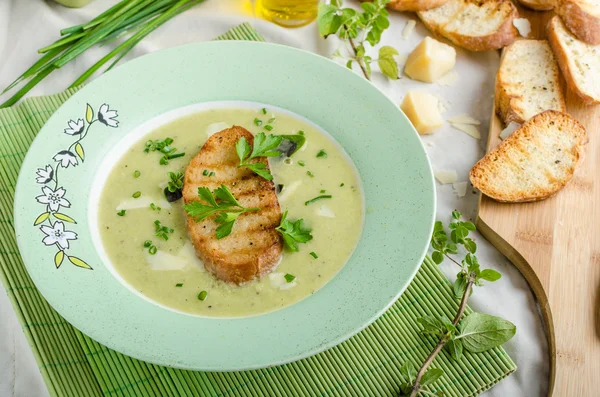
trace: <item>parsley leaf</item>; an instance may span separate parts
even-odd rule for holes
[[[285,211],[282,217],[280,224],[276,229],[282,236],[284,240],[284,245],[293,252],[298,252],[299,250],[297,243],[305,243],[313,239],[310,228],[306,228],[303,224],[303,219],[299,219],[293,222],[287,220],[288,211]]]
[[[254,144],[252,148],[245,137],[241,137],[236,144],[236,151],[240,160],[238,167],[246,167],[253,171],[253,172],[267,180],[272,180],[273,176],[268,169],[266,164],[259,162],[250,163],[250,161],[259,157],[275,157],[280,155],[281,153],[276,150],[279,146],[283,138],[281,136],[273,135],[266,135],[263,131],[254,137]]]
[[[177,190],[181,190],[183,187],[183,181],[184,175],[182,172],[172,173],[174,172],[170,172],[168,173],[170,180],[168,183],[167,187],[170,192],[176,192]]]
[[[216,235],[217,239],[221,239],[231,234],[235,222],[239,215],[246,212],[259,211],[261,208],[246,208],[241,205],[225,185],[223,185],[212,192],[206,187],[198,187],[198,197],[205,202],[196,201],[183,205],[186,212],[198,222],[216,214],[215,222],[221,225],[216,228]]]

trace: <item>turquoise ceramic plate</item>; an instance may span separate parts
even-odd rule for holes
[[[31,277],[50,304],[74,326],[97,341],[120,352],[153,363],[199,370],[241,370],[281,364],[309,356],[343,341],[371,323],[395,301],[414,276],[424,256],[432,228],[435,210],[434,182],[425,151],[414,129],[398,108],[365,79],[323,57],[283,46],[243,42],[210,42],[164,50],[139,58],[95,80],[68,100],[49,120],[33,143],[22,166],[15,201],[15,225],[19,247]],[[360,172],[366,203],[366,215],[361,240],[346,266],[322,289],[298,303],[275,312],[246,318],[222,319],[186,315],[157,306],[125,287],[101,261],[96,236],[90,225],[96,210],[91,192],[97,176],[108,171],[99,166],[112,148],[140,125],[161,114],[193,104],[229,100],[259,102],[287,109],[312,121],[328,132],[343,146]],[[61,188],[54,191],[54,184],[47,182],[51,169]],[[57,247],[68,245],[63,257]],[[52,213],[48,219],[47,204]]]

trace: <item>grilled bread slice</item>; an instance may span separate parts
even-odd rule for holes
[[[525,202],[546,199],[561,190],[571,179],[578,163],[584,157],[584,146],[587,141],[586,131],[582,125],[566,113],[548,110],[531,118],[496,148],[479,161],[470,172],[471,183],[484,194],[500,202]]]
[[[600,1],[596,0],[559,0],[556,11],[562,18],[569,30],[582,41],[594,45],[600,44]]]
[[[449,0],[392,0],[387,6],[392,9],[398,11],[423,11],[433,9],[439,7],[447,2]]]
[[[496,101],[496,111],[506,124],[513,121],[521,124],[528,119],[545,110],[557,110],[563,112],[567,111],[559,78],[559,69],[551,48],[548,42],[544,40],[519,40],[506,48],[497,74],[495,91]]]
[[[417,13],[425,25],[434,33],[444,37],[461,47],[473,51],[483,51],[499,49],[514,42],[518,36],[518,32],[513,25],[513,20],[518,17],[518,12],[511,0],[451,0],[440,7],[430,10]]]
[[[567,83],[568,87],[580,96],[586,104],[600,103],[600,45],[593,45],[585,43],[577,39],[566,27],[559,17],[555,16],[550,21],[547,28],[548,32],[548,39]]]
[[[555,4],[556,0],[518,0],[519,3],[528,8],[539,11],[543,11],[552,10],[555,6]]]
[[[235,147],[238,140],[244,136],[251,146],[254,140],[253,135],[243,127],[235,126],[215,134],[208,139],[200,151],[190,162],[185,171],[183,197],[186,204],[200,200],[197,193],[198,187],[207,187],[212,191],[222,184],[227,186],[241,205],[248,208],[255,207],[262,208],[257,212],[250,212],[239,215],[229,236],[221,239],[216,238],[217,225],[213,216],[198,222],[188,215],[188,233],[198,256],[204,263],[205,268],[221,280],[239,284],[259,278],[274,269],[280,260],[283,246],[281,237],[275,228],[279,226],[282,215],[273,182],[260,177],[245,167],[237,168],[239,161]],[[215,176],[204,176],[203,170],[215,171]],[[259,158],[255,161],[263,162],[268,166],[268,158]]]

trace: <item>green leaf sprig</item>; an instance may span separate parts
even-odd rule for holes
[[[279,225],[276,229],[283,237],[285,247],[294,252],[299,252],[298,243],[305,243],[313,239],[311,232],[311,229],[304,226],[303,219],[299,219],[293,222],[287,219],[288,211],[286,210],[283,214]]]
[[[422,388],[433,383],[445,374],[443,370],[428,367],[442,350],[446,350],[450,356],[456,360],[461,360],[465,350],[474,353],[483,352],[503,344],[516,334],[515,324],[501,318],[481,313],[472,313],[465,317],[463,315],[474,285],[481,286],[483,280],[492,282],[501,278],[501,274],[492,269],[482,269],[476,256],[477,244],[468,234],[477,229],[472,222],[464,221],[460,212],[453,211],[449,227],[451,231],[449,237],[441,221],[436,222],[431,240],[433,251],[432,257],[437,265],[448,259],[461,268],[453,285],[453,293],[460,303],[453,321],[444,315],[437,316],[429,315],[417,319],[423,334],[437,338],[438,343],[417,372],[412,362],[406,362],[401,369],[403,380],[400,386],[399,396],[442,395]],[[465,257],[459,262],[451,256],[459,253],[459,246],[465,251]]]
[[[241,137],[236,144],[236,151],[240,160],[238,168],[245,167],[251,170],[258,175],[267,180],[271,181],[273,177],[265,163],[261,162],[250,162],[254,159],[260,157],[278,157],[281,153],[275,149],[277,149],[281,143],[283,138],[280,136],[271,134],[266,135],[263,131],[255,136],[253,146],[250,145],[245,137]]]
[[[168,181],[167,188],[168,190],[173,193],[183,188],[183,184],[184,174],[181,172],[170,172],[168,173],[170,180]]]
[[[374,60],[367,53],[365,45],[374,46],[380,42],[382,34],[390,25],[388,12],[385,7],[392,0],[373,0],[373,2],[361,2],[363,12],[359,12],[351,8],[342,8],[342,0],[332,0],[330,4],[320,3],[318,11],[317,23],[320,35],[325,38],[335,33],[350,50],[346,51],[350,55],[344,56],[339,49],[331,56],[345,60],[348,68],[352,69],[354,63],[358,64],[366,79],[371,79],[371,65]],[[382,46],[379,51],[377,61],[380,71],[391,79],[398,79],[399,75],[398,65],[394,57],[399,52],[390,46]]]
[[[243,213],[257,211],[261,208],[246,208],[241,205],[233,195],[227,186],[222,185],[211,193],[210,189],[203,187],[198,187],[198,196],[204,202],[196,201],[187,204],[183,207],[189,215],[199,222],[211,216],[216,214],[215,222],[221,225],[216,228],[216,235],[217,239],[221,239],[231,234],[236,219]]]

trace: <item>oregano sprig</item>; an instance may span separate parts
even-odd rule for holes
[[[473,287],[483,285],[482,280],[492,282],[501,278],[500,273],[492,269],[482,269],[476,255],[477,245],[469,233],[477,229],[472,222],[464,221],[460,212],[454,210],[452,214],[452,219],[449,225],[450,234],[449,237],[441,221],[435,223],[431,243],[433,250],[432,258],[437,265],[448,259],[461,268],[453,285],[454,297],[460,301],[457,312],[452,321],[445,315],[436,316],[428,315],[417,319],[423,334],[435,337],[439,341],[417,372],[412,362],[406,362],[400,369],[404,382],[400,385],[399,396],[442,396],[442,391],[434,392],[422,388],[433,383],[445,374],[443,370],[429,367],[440,352],[444,349],[454,360],[461,360],[465,350],[471,353],[483,352],[503,344],[514,336],[516,329],[514,324],[501,318],[481,313],[473,313],[465,317],[463,315]],[[457,255],[460,249],[465,251],[464,259],[458,261],[452,255]]]
[[[398,65],[394,57],[399,52],[391,46],[382,46],[379,50],[378,58],[374,60],[371,56],[367,54],[366,43],[373,47],[380,42],[382,34],[390,25],[388,12],[385,7],[392,0],[377,0],[361,3],[362,13],[351,8],[342,8],[342,0],[332,0],[330,4],[324,3],[319,4],[317,23],[320,35],[325,38],[335,33],[344,43],[348,55],[344,56],[339,49],[331,56],[335,58],[341,58],[345,60],[348,68],[352,69],[354,63],[358,64],[365,78],[370,80],[372,62],[377,61],[380,71],[391,79],[397,79],[399,74]]]

